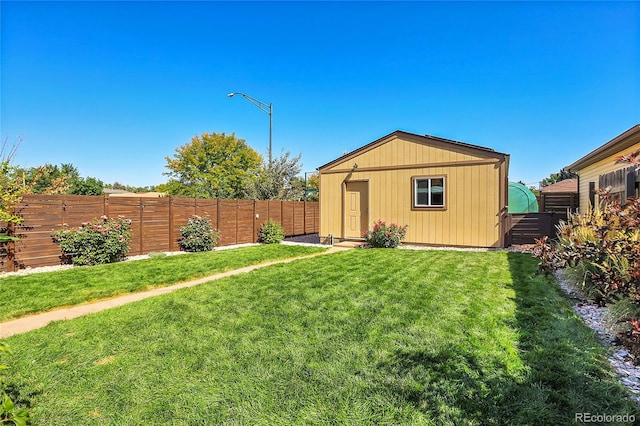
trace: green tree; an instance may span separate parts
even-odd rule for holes
[[[48,163],[41,166],[28,168],[22,171],[24,184],[30,186],[30,192],[36,194],[62,194],[68,192],[72,185],[71,180],[80,176],[76,167],[70,164],[63,164],[59,167]]]
[[[174,195],[189,197],[208,198],[243,198],[246,194],[248,183],[258,175],[262,158],[257,152],[246,144],[245,140],[236,138],[234,133],[230,135],[204,132],[201,136],[194,136],[189,143],[177,148],[173,158],[165,157],[167,163],[165,167],[170,171],[163,173],[171,179],[162,189]]]
[[[24,170],[20,169],[18,174],[22,174],[23,183],[29,187],[29,192],[37,194],[59,194],[82,195],[103,195],[104,183],[98,179],[91,177],[84,178],[80,176],[79,169],[72,164],[68,163],[59,165],[46,164],[42,166],[29,168]]]
[[[107,184],[106,183],[105,188],[108,188],[120,190],[128,190],[126,185],[123,184],[117,181],[112,184]]]
[[[306,188],[307,192],[306,201],[319,201],[319,177],[318,173],[314,173],[307,177]]]
[[[261,200],[302,200],[304,193],[304,185],[296,185],[296,175],[301,171],[301,163],[300,165],[301,153],[293,158],[288,151],[272,159],[271,163],[264,163],[260,172],[250,183],[248,187],[247,194],[250,198]]]
[[[103,193],[104,184],[101,180],[91,177],[84,178],[78,177],[79,178],[72,179],[72,183],[68,193],[74,195],[102,195]]]
[[[552,173],[548,178],[544,178],[540,183],[540,187],[548,186],[564,180],[576,178],[579,176],[577,174],[566,170],[562,170],[558,173]]]
[[[296,176],[291,179],[290,184],[292,192],[294,192],[296,196],[295,200],[300,201],[304,200],[305,190],[305,182],[304,177]]]
[[[111,184],[104,184],[103,188],[109,188],[113,189],[124,190],[134,193],[149,192],[158,190],[156,186],[145,186],[141,187],[123,184],[117,181]],[[163,191],[158,191],[161,192]]]

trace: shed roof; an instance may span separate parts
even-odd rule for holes
[[[317,168],[320,171],[331,167],[334,165],[360,154],[364,153],[392,140],[403,136],[413,138],[417,138],[425,143],[434,142],[441,144],[451,145],[453,147],[460,147],[498,158],[508,157],[508,154],[501,153],[489,148],[435,136],[427,135],[420,135],[399,130],[397,130],[359,148],[348,153]]]
[[[541,187],[540,191],[544,193],[572,192],[578,192],[578,179],[566,179],[553,184]]]
[[[594,150],[568,166],[565,167],[566,170],[573,171],[577,171],[613,155],[640,142],[640,124],[637,124],[608,142]]]

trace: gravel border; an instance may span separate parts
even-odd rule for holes
[[[64,270],[74,268],[74,266],[69,264],[65,264],[63,265],[56,265],[39,267],[33,268],[29,267],[12,272],[0,272],[0,279],[11,276],[21,276],[49,272]],[[158,252],[141,255],[129,256],[124,259],[124,262],[146,259],[159,255],[169,256],[191,254],[191,253],[183,251],[176,251],[172,252]],[[247,243],[245,244],[239,244],[219,247],[215,247],[213,251],[220,251],[243,247],[258,245],[257,243]]]
[[[562,272],[555,273],[559,287],[572,299],[574,311],[581,317],[585,324],[591,328],[598,336],[604,346],[609,349],[610,353],[608,357],[609,362],[621,382],[629,391],[631,399],[640,404],[640,366],[634,365],[632,357],[626,349],[615,344],[615,332],[609,328],[607,323],[608,311],[607,307],[601,307],[591,301],[585,297],[568,283]]]

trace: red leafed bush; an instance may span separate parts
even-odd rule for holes
[[[373,248],[394,248],[398,246],[405,237],[408,225],[401,226],[395,223],[388,224],[384,221],[378,220],[374,225],[372,230],[365,233],[364,237],[366,245]]]

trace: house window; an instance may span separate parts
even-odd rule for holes
[[[413,207],[416,208],[433,208],[431,207],[442,208],[445,206],[445,179],[442,175],[438,177],[417,177],[413,179]]]

